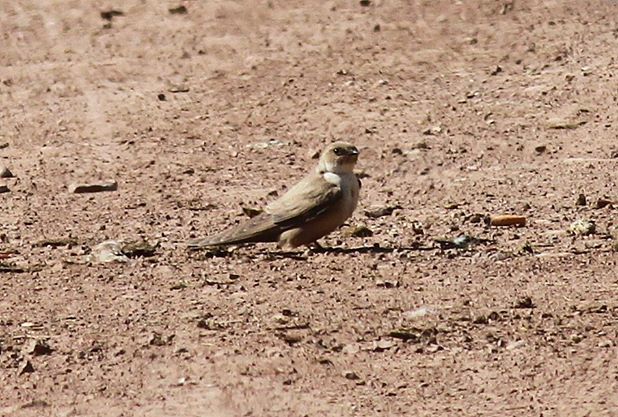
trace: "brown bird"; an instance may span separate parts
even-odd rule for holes
[[[279,247],[288,247],[293,248],[303,245],[309,245],[338,228],[351,216],[357,205],[361,183],[353,171],[360,151],[354,146],[344,142],[336,142],[327,146],[322,153],[316,168],[281,197],[267,206],[263,212],[241,224],[212,237],[192,241],[187,244],[191,248],[261,242],[277,242]]]

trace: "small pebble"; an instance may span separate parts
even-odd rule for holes
[[[585,195],[580,193],[577,198],[576,202],[576,206],[586,206],[587,204],[587,200]]]
[[[8,167],[1,165],[0,166],[0,178],[13,178],[14,176],[14,174],[10,171]]]
[[[35,371],[35,370],[32,364],[29,360],[24,360],[21,364],[18,369],[18,375],[23,375],[27,373],[31,373]]]
[[[69,185],[69,192],[78,194],[83,193],[88,193],[105,192],[116,191],[118,187],[117,181],[107,181],[107,182],[84,184],[80,184],[74,183]]]
[[[596,202],[595,207],[596,209],[600,209],[613,205],[613,202],[611,200],[604,198],[599,198]]]
[[[534,149],[537,154],[541,154],[545,152],[547,149],[546,145],[539,145],[534,148]]]
[[[344,378],[348,379],[349,380],[358,380],[361,378],[353,371],[348,370],[344,372],[343,373]]]

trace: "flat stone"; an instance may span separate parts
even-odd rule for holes
[[[116,191],[118,187],[117,181],[106,181],[108,182],[92,183],[85,183],[81,184],[75,183],[69,185],[69,191],[72,193],[88,193],[107,192]]]

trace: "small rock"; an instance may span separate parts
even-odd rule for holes
[[[529,242],[525,242],[521,247],[519,251],[520,253],[525,254],[534,254],[534,248]]]
[[[545,152],[547,150],[547,146],[545,145],[539,145],[534,148],[534,149],[537,154],[541,154]]]
[[[363,225],[359,225],[357,226],[351,227],[345,230],[343,234],[348,237],[361,237],[361,238],[374,236],[372,230],[367,227]]]
[[[580,126],[584,125],[587,121],[572,121],[560,119],[553,119],[549,120],[547,125],[548,129],[559,130],[570,130],[578,128]]]
[[[136,241],[122,244],[120,249],[122,254],[129,258],[146,257],[151,257],[155,255],[157,245],[153,245],[146,241]]]
[[[166,97],[164,93],[159,93],[157,96],[158,100],[161,101],[166,101]]]
[[[610,158],[614,159],[618,158],[618,150],[615,150],[610,153]]]
[[[252,218],[264,212],[263,211],[263,210],[259,208],[245,207],[241,207],[243,214],[244,214],[250,218]]]
[[[162,346],[169,345],[174,337],[174,335],[169,336],[164,338],[161,334],[157,332],[154,332],[149,336],[148,341],[148,345],[153,346]]]
[[[102,11],[100,13],[101,18],[105,20],[112,21],[113,18],[119,16],[123,16],[124,14],[125,13],[119,10],[111,9],[110,10]]]
[[[5,193],[10,191],[10,190],[7,185],[0,184],[0,193]]]
[[[389,336],[394,338],[399,339],[406,341],[417,342],[420,340],[420,332],[415,329],[409,329],[404,328],[400,329],[394,330],[388,333]]]
[[[608,305],[602,302],[590,301],[592,302],[585,302],[581,304],[577,305],[571,307],[572,310],[577,311],[581,313],[585,313],[589,314],[591,313],[598,314],[598,313],[602,314],[607,313],[608,309]]]
[[[170,290],[181,290],[187,288],[188,286],[187,282],[183,281],[180,281],[170,287]]]
[[[576,206],[585,206],[587,205],[587,201],[586,196],[582,193],[580,193],[577,198],[576,202]]]
[[[311,149],[310,149],[308,153],[308,157],[311,159],[319,159],[321,151],[319,150],[321,149],[313,148]]]
[[[40,247],[48,247],[55,248],[65,246],[71,247],[77,245],[77,240],[73,238],[69,237],[67,238],[48,238],[42,239],[36,242],[33,246]]]
[[[439,126],[434,126],[432,127],[427,128],[421,132],[425,135],[437,135],[441,133],[442,132],[442,128]]]
[[[278,337],[289,345],[291,346],[300,342],[303,340],[303,335],[298,332],[291,332],[287,333],[282,333],[278,334]]]
[[[19,366],[18,371],[18,375],[23,375],[27,373],[31,373],[35,371],[35,370],[32,364],[29,360],[24,360]]]
[[[579,219],[574,222],[570,225],[568,230],[571,234],[584,236],[594,234],[596,231],[596,226],[594,221],[587,220],[583,219]]]
[[[361,378],[355,372],[350,370],[347,370],[342,373],[343,377],[349,380],[358,380]]]
[[[13,178],[14,176],[14,174],[10,171],[8,167],[1,165],[0,166],[0,178]]]
[[[9,145],[9,143],[5,142],[1,143],[0,144],[0,149],[3,149],[8,147]]]
[[[446,238],[435,238],[434,241],[439,245],[440,249],[444,250],[451,249],[466,249],[472,244],[483,242],[482,241],[471,236],[467,235],[461,235],[452,239]]]
[[[374,342],[372,350],[376,352],[382,352],[391,348],[397,346],[397,342],[396,342],[392,340],[379,340],[375,342]]]
[[[229,323],[223,320],[218,319],[214,318],[205,318],[198,321],[197,326],[199,328],[207,330],[216,331],[223,330],[229,327]]]
[[[353,355],[359,352],[361,347],[358,343],[353,343],[346,345],[342,348],[341,352],[345,354],[348,354]]]
[[[84,184],[72,183],[74,184],[69,185],[69,192],[78,194],[83,193],[109,192],[117,190],[118,186],[117,181],[107,181],[107,182]]]
[[[178,5],[180,6],[169,8],[168,10],[170,14],[186,14],[188,13],[188,9],[183,5]]]
[[[479,213],[475,213],[471,215],[470,215],[467,220],[471,223],[475,224],[480,223],[483,221],[484,217],[485,216]]]
[[[375,283],[377,287],[388,288],[395,288],[399,287],[400,284],[399,281],[395,280],[391,281],[383,280],[377,280]]]
[[[469,245],[473,240],[474,239],[467,235],[462,235],[453,239],[452,242],[456,248],[464,249],[468,247]]]
[[[595,207],[596,209],[600,209],[604,208],[608,206],[612,206],[614,204],[613,201],[610,200],[605,198],[599,198],[596,202]]]
[[[278,313],[272,317],[273,322],[277,324],[278,325],[286,325],[290,322],[290,318],[284,314]]]
[[[410,224],[410,229],[413,233],[415,235],[424,235],[425,233],[423,224],[419,221],[413,220]]]
[[[120,262],[128,262],[129,258],[122,252],[122,245],[119,241],[109,240],[101,243],[97,245],[92,249],[92,253],[90,256],[92,260],[99,263]]]
[[[263,142],[254,143],[246,145],[247,148],[260,149],[266,149],[274,147],[281,147],[286,145],[286,142],[281,141],[277,139],[272,138],[267,141]]]
[[[506,347],[507,350],[514,350],[522,347],[525,346],[525,342],[523,340],[519,340],[517,341],[513,341],[508,343]]]
[[[403,208],[399,205],[394,205],[396,206],[391,206],[377,207],[372,209],[366,210],[365,211],[365,215],[368,217],[373,218],[377,218],[387,216],[392,214],[395,210]]]
[[[504,70],[498,65],[491,70],[490,75],[494,76],[502,72]]]
[[[426,150],[430,149],[430,148],[426,141],[420,141],[411,145],[410,149],[413,150]]]
[[[173,85],[168,88],[168,90],[169,92],[174,93],[182,93],[189,92],[190,90],[190,88],[188,86],[184,85]]]
[[[436,313],[435,309],[425,306],[423,306],[416,309],[407,311],[402,314],[403,317],[410,320],[421,318],[428,315]]]
[[[43,355],[47,355],[52,354],[53,350],[46,341],[42,340],[38,340],[34,339],[34,340],[29,341],[25,347],[25,352],[32,355],[36,356]]]
[[[535,307],[535,305],[533,302],[532,298],[529,296],[525,296],[517,301],[514,306],[514,308],[523,309],[530,309]]]
[[[424,349],[425,352],[430,353],[435,353],[444,349],[442,346],[436,344],[432,344]]]
[[[26,409],[43,408],[50,407],[50,404],[45,401],[36,399],[31,401],[30,401],[20,406],[22,407],[19,408]]]

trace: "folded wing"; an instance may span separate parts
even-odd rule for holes
[[[196,248],[207,246],[211,246],[257,242],[272,242],[277,241],[283,232],[303,225],[319,216],[339,201],[342,197],[342,190],[338,185],[327,182],[319,173],[312,173],[293,187],[280,198],[267,206],[264,212],[237,226],[212,237],[193,241],[189,243],[189,247]]]

